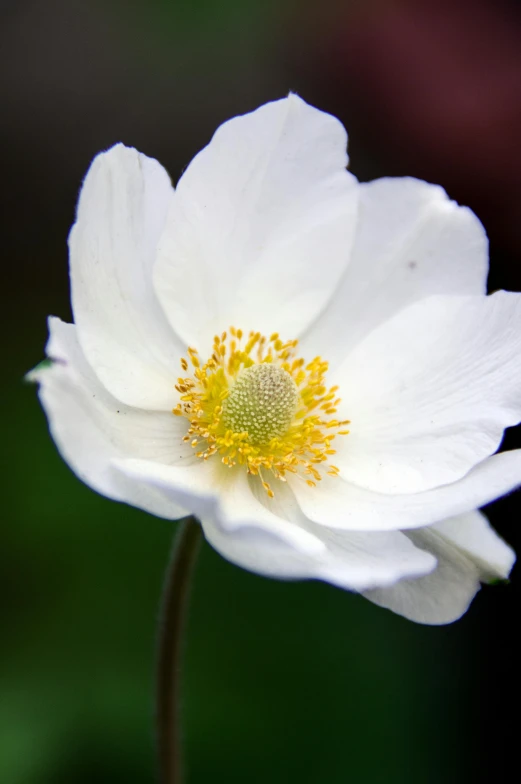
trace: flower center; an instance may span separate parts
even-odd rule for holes
[[[247,432],[251,444],[267,444],[274,438],[283,436],[290,426],[297,408],[299,397],[297,385],[291,376],[286,370],[271,363],[264,363],[245,368],[238,375],[223,404],[222,420],[225,427],[236,432]]]
[[[181,358],[181,367],[186,374],[192,364],[191,376],[179,378],[176,387],[181,400],[173,410],[174,415],[185,417],[189,423],[184,440],[197,450],[196,457],[206,460],[217,454],[227,467],[243,465],[250,474],[258,476],[270,498],[275,494],[261,472],[268,471],[277,479],[285,481],[287,473],[301,475],[311,487],[321,479],[320,468],[326,468],[329,475],[336,476],[340,470],[328,462],[335,451],[331,445],[335,437],[350,432],[344,428],[350,421],[334,419],[340,399],[336,397],[337,387],[326,388],[324,379],[329,365],[318,356],[306,364],[304,359],[295,357],[297,340],[283,342],[275,332],[269,339],[253,331],[243,343],[243,331],[231,327],[229,340],[227,333],[215,337],[211,357],[202,365],[197,350],[188,348],[188,359]]]

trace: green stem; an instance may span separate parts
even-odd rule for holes
[[[179,522],[179,526],[166,576],[160,619],[158,645],[156,706],[157,734],[160,780],[161,784],[182,784],[181,734],[180,727],[180,682],[184,627],[190,590],[190,581],[203,531],[195,517],[191,516]]]

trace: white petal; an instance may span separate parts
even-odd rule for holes
[[[390,588],[367,592],[365,596],[376,603],[417,622],[428,624],[445,624],[456,620],[464,614],[480,586],[480,580],[487,579],[494,575],[507,577],[515,557],[509,547],[493,532],[484,516],[478,512],[472,512],[466,515],[448,520],[420,531],[411,531],[407,534],[416,545],[434,554],[438,561],[438,567],[431,574],[418,579],[402,581]]]
[[[224,557],[246,569],[268,576],[284,579],[320,579],[346,589],[361,590],[376,586],[389,585],[406,576],[425,575],[436,566],[435,558],[414,546],[406,536],[398,532],[386,533],[350,533],[328,530],[309,521],[300,512],[291,492],[285,484],[277,484],[275,498],[268,499],[258,480],[249,478],[242,468],[232,470],[225,468],[217,461],[208,460],[201,472],[189,471],[189,483],[185,483],[181,469],[134,460],[117,462],[117,467],[129,477],[141,482],[147,481],[177,503],[181,503],[200,516],[207,539]]]
[[[340,385],[342,417],[351,419],[350,435],[335,440],[335,461],[346,480],[381,493],[415,493],[457,480],[498,448],[505,428],[519,422],[521,415],[521,294],[498,292],[488,297],[433,297],[411,306],[371,333],[349,356],[331,380]]]
[[[319,539],[299,526],[282,520],[259,503],[252,493],[248,483],[246,470],[241,468],[231,469],[223,466],[217,457],[206,461],[198,460],[198,464],[188,470],[175,466],[162,465],[146,460],[115,460],[113,466],[126,477],[141,483],[145,483],[164,494],[165,498],[181,505],[200,518],[218,520],[227,532],[233,532],[252,525],[256,526],[266,533],[277,536],[290,547],[304,553],[320,551],[324,546]]]
[[[513,450],[492,456],[481,463],[460,480],[454,483],[421,493],[406,495],[387,495],[373,492],[344,481],[340,477],[334,478],[326,476],[314,488],[308,487],[304,481],[291,481],[292,488],[305,515],[319,524],[339,529],[364,531],[408,529],[428,525],[447,517],[461,514],[485,505],[521,486],[521,450]]]
[[[439,294],[485,294],[488,265],[488,244],[486,234],[479,220],[470,210],[449,200],[442,188],[413,178],[385,178],[361,185],[357,227],[350,261],[332,300],[301,342],[301,350],[305,356],[321,355],[334,367],[373,329],[405,307],[428,296]]]
[[[483,513],[476,511],[468,514],[446,519],[431,526],[428,530],[435,533],[457,549],[474,563],[478,569],[481,582],[507,579],[516,560],[515,554],[511,547],[496,533]],[[421,548],[421,532],[411,530],[410,536]]]
[[[122,145],[117,145],[107,152],[96,157],[89,170],[80,195],[76,222],[70,234],[70,269],[73,309],[82,348],[89,362],[104,385],[119,399],[130,405],[146,408],[169,410],[173,407],[173,384],[178,375],[178,360],[184,350],[168,324],[153,290],[151,270],[169,202],[173,192],[168,175],[158,162]]]
[[[269,577],[288,580],[307,579],[318,579],[347,590],[362,591],[376,585],[392,585],[405,574],[415,573],[423,576],[435,567],[436,561],[417,548],[411,548],[407,539],[396,532],[364,534],[322,530],[322,536],[326,549],[320,554],[304,554],[292,548],[274,534],[256,526],[244,527],[232,532],[226,532],[209,518],[202,521],[205,535],[212,546],[226,559],[247,570]]]
[[[232,324],[245,330],[276,331],[286,338],[294,338],[310,323],[330,298],[348,260],[354,230],[358,190],[356,180],[347,172],[346,133],[340,122],[291,95],[286,99],[266,104],[254,112],[228,121],[218,129],[209,145],[198,154],[182,176],[173,199],[154,272],[156,291],[175,330],[184,341],[205,350],[213,335]]]
[[[55,360],[52,366],[34,370],[28,378],[40,383],[39,395],[48,419],[51,433],[62,456],[79,478],[98,492],[110,498],[128,503],[160,516],[174,519],[184,515],[185,511],[150,487],[129,481],[113,470],[111,464],[112,459],[130,456],[190,464],[193,459],[192,450],[182,442],[183,423],[170,413],[144,411],[129,407],[113,398],[101,384],[87,363],[78,344],[75,325],[66,324],[52,317],[49,321],[50,338],[47,348],[48,356]]]

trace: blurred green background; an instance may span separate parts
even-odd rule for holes
[[[42,358],[49,312],[70,321],[66,242],[80,183],[94,154],[120,140],[160,159],[175,180],[221,121],[293,90],[309,101],[340,116],[350,131],[351,168],[362,180],[387,174],[411,174],[442,183],[453,197],[472,206],[485,223],[492,239],[492,286],[520,290],[521,208],[521,55],[521,25],[516,4],[504,2],[378,2],[205,0],[3,1],[0,10],[2,260],[2,326],[5,375],[1,386],[5,456],[0,558],[0,784],[147,784],[155,781],[153,722],[154,642],[160,592],[175,525],[99,497],[74,478],[55,450],[33,388],[21,382],[24,373]],[[197,569],[187,641],[183,708],[188,782],[323,783],[484,782],[507,775],[517,755],[516,719],[519,715],[519,584],[483,590],[464,619],[446,628],[416,626],[361,599],[324,584],[271,582],[233,567],[204,545]],[[519,544],[519,496],[497,502],[489,514],[496,528],[514,545]],[[508,434],[507,446],[520,446],[519,437]]]

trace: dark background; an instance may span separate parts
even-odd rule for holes
[[[47,313],[70,320],[66,241],[80,184],[94,154],[120,140],[160,159],[175,180],[220,122],[294,90],[308,101],[341,117],[350,132],[351,168],[360,179],[409,173],[442,184],[453,198],[470,205],[483,221],[491,238],[491,288],[521,290],[521,18],[516,4],[490,0],[342,1],[155,0],[2,0],[0,22],[0,174],[4,377],[0,388],[5,466],[0,551],[0,784],[151,784],[154,780],[152,705],[155,625],[161,584],[175,525],[99,497],[79,482],[57,455],[33,389],[22,382],[23,374],[43,357]],[[434,628],[418,626],[324,583],[274,583],[232,567],[205,545],[198,565],[187,644],[184,709],[188,782],[344,784],[485,782],[511,778],[518,758],[520,581],[515,572],[510,587],[484,588],[466,616],[453,626]],[[495,503],[489,514],[499,532],[519,550],[520,495]],[[521,446],[519,436],[508,434],[507,447]]]

